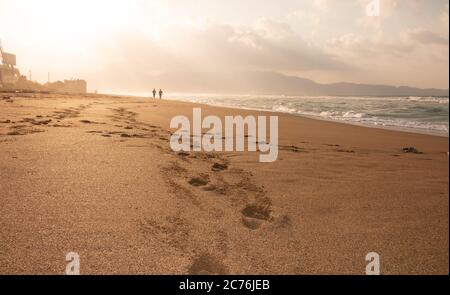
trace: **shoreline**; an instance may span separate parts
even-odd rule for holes
[[[206,114],[202,112],[202,118],[209,114],[214,114],[223,117],[226,115],[243,115],[241,116],[252,115],[257,116],[269,113],[276,114],[280,120],[289,120],[291,126],[293,122],[297,122],[301,125],[305,125],[301,122],[308,122],[308,125],[311,125],[320,130],[337,129],[341,130],[346,133],[350,132],[348,131],[364,134],[364,137],[370,138],[371,136],[382,137],[387,136],[393,139],[397,137],[407,139],[404,147],[407,147],[407,141],[412,138],[422,141],[428,138],[438,142],[444,142],[447,146],[446,154],[448,151],[448,137],[435,134],[416,132],[412,132],[409,130],[400,130],[393,128],[386,128],[374,126],[369,126],[362,124],[355,124],[346,122],[324,119],[317,118],[313,116],[302,115],[266,110],[259,110],[231,107],[212,105],[187,101],[169,99],[162,100],[161,103],[168,103],[181,104],[183,111],[180,111],[190,119],[192,115],[192,108],[196,106],[201,107],[202,111],[206,109]],[[280,121],[279,134],[282,140],[284,131]],[[308,134],[308,136],[320,136],[320,133],[316,134]],[[149,99],[141,96],[140,98],[146,101]],[[186,115],[186,107],[190,111]],[[168,124],[165,126],[168,128]]]
[[[354,122],[342,120],[337,120],[323,117],[319,115],[311,115],[296,113],[283,112],[265,109],[240,107],[234,106],[211,104],[194,102],[186,100],[181,100],[177,98],[172,98],[169,94],[165,100],[183,102],[204,105],[212,107],[225,108],[239,110],[256,111],[260,112],[281,114],[302,117],[311,119],[336,123],[339,123],[377,129],[403,132],[449,138],[450,133],[437,130],[426,130],[418,128],[395,126],[383,126],[358,122]],[[150,94],[147,96],[136,94],[137,95],[121,94],[102,93],[98,95],[129,97],[148,99],[153,99]],[[244,97],[249,96],[255,96],[253,95],[232,94],[231,96],[240,96]],[[260,95],[263,97],[271,97],[276,95]],[[363,97],[385,97],[383,96],[360,96]],[[213,96],[221,96],[221,94],[210,94]],[[342,95],[336,95],[336,97],[349,97]],[[404,96],[391,96],[394,97],[406,97]],[[209,94],[201,94],[205,96]],[[191,95],[195,97],[195,94]],[[445,99],[445,96],[441,97]]]
[[[324,121],[333,123],[337,123],[369,128],[409,133],[449,138],[449,133],[445,133],[435,130],[426,131],[421,129],[417,129],[408,127],[386,126],[380,126],[368,124],[357,122],[353,122],[341,120],[335,120],[319,116],[302,114],[297,114],[264,109],[239,107],[233,106],[220,105],[200,103],[169,98],[165,100],[174,101],[194,104],[197,105],[203,105],[211,107],[225,108],[230,109],[237,110],[254,111],[266,113],[273,113],[281,115],[290,115],[296,117],[301,117],[310,119],[315,120]],[[144,99],[148,99],[145,97],[135,96]]]

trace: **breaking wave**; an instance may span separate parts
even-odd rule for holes
[[[353,97],[329,96],[262,96],[240,95],[231,96],[219,95],[171,95],[172,99],[181,100],[219,106],[268,111],[315,117],[321,119],[337,121],[370,126],[402,129],[448,136],[449,132],[449,97]]]

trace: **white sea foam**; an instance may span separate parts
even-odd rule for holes
[[[277,112],[317,117],[323,119],[381,127],[408,129],[423,132],[437,133],[445,136],[449,135],[449,97],[352,97],[330,96],[262,96],[240,95],[229,96],[219,95],[170,95],[172,99],[188,101],[212,105]]]

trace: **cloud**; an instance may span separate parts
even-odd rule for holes
[[[432,87],[446,87],[448,83],[448,22],[448,0],[381,0],[381,17],[366,17],[365,8],[372,0],[319,0],[297,1],[290,0],[268,1],[262,6],[257,0],[241,1],[210,1],[204,0],[182,1],[149,1],[135,0],[129,2],[117,1],[108,10],[92,9],[88,1],[73,4],[75,11],[65,9],[64,5],[51,6],[53,11],[34,1],[0,1],[0,5],[10,3],[0,10],[0,32],[9,50],[18,54],[21,70],[33,69],[33,75],[42,81],[46,81],[48,70],[59,79],[74,75],[88,78],[92,87],[101,87],[96,85],[151,88],[148,81],[164,81],[185,86],[191,78],[218,86],[225,79],[244,79],[233,72],[264,72],[288,74],[314,79],[320,82],[336,82],[340,81],[397,84]],[[89,9],[88,16],[81,26],[74,21],[84,9]],[[433,74],[423,75],[424,68]],[[28,44],[35,44],[30,52]],[[95,11],[102,11],[98,18]],[[10,15],[5,11],[17,11]]]
[[[328,12],[330,9],[330,5],[331,5],[333,1],[327,0],[314,0],[314,4],[316,8],[323,12]]]
[[[312,45],[305,41],[301,36],[294,32],[288,23],[268,18],[263,18],[250,26],[233,26],[225,24],[210,22],[201,28],[172,28],[161,35],[161,40],[157,42],[145,35],[137,32],[118,34],[107,40],[115,40],[104,43],[98,50],[103,53],[102,57],[104,84],[109,80],[116,84],[128,88],[143,88],[151,80],[156,79],[162,83],[173,81],[172,85],[184,83],[174,80],[181,80],[185,77],[204,79],[208,78],[209,84],[217,84],[226,77],[233,80],[233,73],[258,71],[284,73],[298,73],[312,70],[335,71],[348,69],[348,65],[335,59],[320,48]],[[216,77],[219,81],[213,82],[210,77]]]
[[[321,22],[321,18],[320,14],[314,12],[302,10],[297,10],[290,13],[287,18],[290,20],[295,21],[302,21],[302,22],[312,26],[318,26]]]
[[[407,43],[401,40],[389,41],[377,36],[373,38],[363,37],[353,34],[348,34],[327,40],[326,47],[329,53],[332,53],[346,59],[363,58],[368,61],[386,56],[400,57],[412,52],[414,48],[413,44]]]
[[[326,43],[325,47],[328,54],[335,55],[338,60],[345,60],[356,68],[350,75],[342,72],[341,79],[356,81],[363,83],[371,83],[372,80],[382,84],[405,85],[415,85],[421,87],[427,87],[448,88],[448,57],[449,51],[448,40],[438,34],[428,30],[420,29],[407,29],[391,37],[382,34],[362,36],[358,34],[347,34],[329,39]],[[441,84],[432,84],[438,80]]]
[[[449,3],[445,4],[443,12],[441,14],[440,19],[441,25],[443,29],[448,38],[449,30]]]
[[[435,33],[425,29],[413,29],[408,31],[408,38],[413,41],[423,44],[433,44],[447,46],[449,45],[449,40]]]

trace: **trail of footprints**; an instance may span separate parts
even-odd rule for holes
[[[60,111],[56,111],[51,115],[37,115],[34,117],[25,117],[18,121],[10,120],[6,120],[0,121],[1,124],[7,124],[8,131],[5,135],[16,136],[44,132],[46,131],[45,127],[73,127],[72,123],[68,122],[64,122],[65,119],[76,118],[80,115],[80,112],[91,106],[89,105],[82,105],[75,107],[64,109]]]
[[[117,136],[124,139],[129,138],[156,138],[162,141],[168,141],[168,136],[170,133],[157,126],[156,126],[142,122],[138,122],[136,119],[137,114],[133,112],[129,111],[124,108],[115,108],[117,109],[112,109],[113,113],[110,117],[115,127],[122,130],[109,131],[103,132],[101,136],[108,137]]]
[[[113,121],[108,124],[89,120],[79,120],[79,123],[86,125],[107,125],[115,128],[108,130],[91,130],[86,132],[92,134],[96,134],[106,137],[118,137],[122,141],[138,139],[151,139],[150,144],[163,152],[169,159],[168,164],[160,168],[171,193],[182,201],[182,205],[188,202],[203,212],[207,212],[211,218],[220,219],[224,213],[219,206],[211,206],[204,202],[204,198],[212,199],[219,198],[228,202],[234,210],[241,225],[248,230],[253,231],[261,229],[270,224],[276,227],[292,227],[290,218],[285,215],[275,215],[271,200],[267,195],[264,189],[253,182],[251,173],[232,167],[226,156],[215,153],[180,152],[176,153],[171,150],[169,144],[170,132],[160,127],[138,121],[137,114],[122,107],[111,109],[112,113],[109,117]],[[194,245],[190,245],[190,234],[193,229],[191,224],[183,217],[181,211],[174,215],[155,219],[148,218],[140,221],[139,228],[144,235],[150,238],[156,238],[163,244],[193,256],[188,272],[192,274],[225,274],[229,271],[220,258],[227,255],[227,236],[225,232],[214,234],[208,249],[217,248],[214,255],[204,250],[197,251]],[[71,127],[74,119],[80,117],[80,113],[92,105],[88,104],[56,111],[50,116],[37,116],[33,118],[25,118],[18,122],[0,122],[13,124],[11,128],[11,135],[20,135],[44,131],[38,127]],[[303,148],[295,146],[279,146],[280,150],[297,153],[306,152]]]
[[[204,192],[227,198],[239,211],[241,216],[242,224],[249,229],[256,230],[266,222],[270,222],[273,220],[272,213],[272,202],[266,195],[264,190],[253,183],[250,174],[242,170],[230,168],[229,163],[224,157],[217,154],[193,153],[176,153],[177,158],[168,166],[162,168],[162,172],[166,174],[166,178],[175,193],[181,196],[189,195],[194,205],[201,207],[201,203],[197,201],[197,196]],[[188,167],[194,165],[201,168],[193,176]]]
[[[253,184],[249,173],[236,169],[230,169],[228,161],[224,157],[214,153],[190,153],[184,152],[174,153],[169,147],[168,143],[171,133],[157,126],[137,121],[137,114],[122,107],[111,109],[113,113],[110,117],[116,130],[110,131],[91,130],[86,133],[99,134],[104,137],[119,136],[122,140],[138,138],[149,138],[156,139],[150,143],[167,154],[174,157],[170,165],[161,168],[161,172],[165,174],[167,182],[173,193],[188,200],[197,207],[202,208],[202,203],[198,199],[198,191],[224,196],[240,211],[242,225],[252,230],[256,230],[266,223],[273,221],[272,210],[272,202],[263,189]],[[44,116],[39,115],[34,118],[25,118],[17,122],[7,120],[0,123],[10,124],[8,135],[22,135],[46,131],[38,127],[72,127],[72,122],[64,122],[65,119],[73,119],[79,117],[81,112],[91,107],[92,103],[56,111],[52,115]],[[306,151],[302,148],[295,146],[279,146],[280,150],[298,153]],[[189,165],[195,165],[199,167],[205,167],[202,172],[191,176]],[[86,120],[79,120],[83,124],[107,124]]]
[[[225,157],[214,153],[176,153],[166,150],[173,158],[169,165],[160,168],[164,175],[172,194],[186,202],[189,202],[203,212],[207,212],[212,220],[220,220],[224,213],[221,209],[213,206],[207,202],[215,199],[228,202],[235,211],[236,216],[241,225],[250,231],[262,229],[265,225],[272,224],[275,219],[273,215],[272,202],[263,189],[252,182],[251,174],[242,170],[233,168]],[[195,249],[190,249],[193,256],[187,270],[189,274],[199,275],[212,274],[226,274],[230,271],[223,261],[227,256],[228,247],[227,236],[225,232],[221,234],[217,232],[210,236],[207,248],[201,247],[199,251]],[[290,223],[288,216],[284,216],[281,222]],[[196,169],[189,169],[194,165]],[[179,242],[184,243],[180,238]]]
[[[236,215],[236,219],[246,230],[253,231],[261,230],[270,224],[273,228],[288,228],[292,226],[290,218],[286,215],[275,214],[273,208],[271,199],[267,195],[264,189],[253,182],[251,173],[232,167],[226,156],[215,153],[195,152],[174,152],[170,149],[169,142],[171,132],[150,124],[138,121],[137,114],[122,107],[110,109],[113,113],[108,117],[112,120],[108,124],[85,119],[77,121],[84,125],[100,126],[107,125],[110,130],[91,130],[85,132],[106,137],[115,137],[123,141],[142,139],[153,139],[146,142],[159,149],[168,159],[168,164],[160,168],[171,194],[175,196],[181,200],[180,204],[190,204],[211,218],[218,221],[225,214],[219,205],[211,207],[211,200],[218,199],[229,203]],[[192,241],[192,234],[195,229],[191,223],[183,216],[183,211],[181,207],[172,215],[153,219],[149,217],[138,222],[139,229],[148,239],[156,239],[160,242],[189,256],[191,263],[187,270],[191,274],[228,274],[228,269],[222,261],[227,255],[227,234],[219,229],[209,240],[208,250],[202,249],[196,249],[196,243]],[[43,132],[42,127],[72,127],[75,119],[79,117],[81,112],[92,106],[92,103],[56,111],[50,116],[37,116],[33,118],[25,118],[18,122],[0,122],[10,124],[10,135],[22,135],[37,132]],[[307,152],[304,148],[295,146],[279,146],[280,150],[297,153]]]
[[[253,182],[251,173],[231,167],[230,163],[225,156],[216,153],[174,152],[169,147],[170,132],[160,127],[137,121],[137,114],[122,107],[111,109],[112,113],[109,117],[113,121],[108,126],[116,130],[92,130],[87,133],[100,135],[104,137],[118,137],[123,141],[136,139],[151,138],[150,144],[163,152],[169,159],[168,164],[160,168],[171,193],[184,202],[188,202],[203,212],[208,212],[212,218],[220,218],[224,213],[218,208],[213,208],[204,205],[203,198],[227,200],[234,209],[242,226],[251,231],[262,229],[266,225],[271,224],[277,228],[288,228],[292,226],[289,216],[274,213],[271,199],[267,195],[264,189]],[[227,274],[228,270],[220,256],[226,256],[227,248],[227,234],[219,230],[215,235],[217,240],[210,247],[219,249],[214,255],[204,250],[196,251],[190,243],[189,235],[193,229],[191,224],[182,216],[182,207],[174,215],[155,219],[140,220],[139,228],[144,235],[150,238],[156,238],[164,244],[188,254],[195,254],[187,271],[191,274]],[[78,118],[83,110],[89,108],[93,104],[88,104],[56,111],[51,115],[32,118],[25,118],[17,122],[6,120],[0,123],[9,125],[10,131],[7,135],[22,135],[44,131],[41,127],[72,127],[73,122],[65,120]],[[291,146],[279,146],[280,150],[289,152],[300,153],[307,152],[303,147]],[[80,124],[107,124],[88,120],[80,120]],[[355,152],[352,150],[337,149],[338,152]],[[341,148],[337,145],[326,145],[336,148]]]
[[[219,219],[225,214],[219,206],[211,206],[211,202],[218,198],[227,202],[234,208],[241,226],[252,231],[260,229],[266,224],[274,222],[272,203],[263,188],[259,187],[252,181],[250,173],[231,167],[225,156],[215,153],[175,152],[170,149],[169,140],[171,133],[157,126],[141,122],[136,119],[137,114],[124,108],[114,108],[111,117],[114,127],[121,129],[116,131],[91,131],[105,136],[118,136],[125,140],[131,140],[139,138],[151,138],[150,144],[159,149],[168,159],[168,164],[160,168],[171,194],[180,199],[180,204],[191,205],[213,219]],[[222,260],[227,251],[227,236],[225,232],[216,232],[209,242],[208,249],[217,249],[214,255],[204,250],[198,250],[195,246],[190,244],[190,233],[194,228],[183,216],[183,211],[181,207],[172,216],[152,219],[150,217],[140,221],[139,227],[141,232],[150,239],[157,239],[162,243],[189,255],[194,256],[188,269],[190,274],[224,274],[229,272]],[[283,219],[289,219],[285,215]]]
[[[166,175],[166,179],[172,192],[183,198],[187,199],[196,206],[202,208],[202,203],[198,199],[198,190],[224,196],[229,196],[231,202],[237,206],[243,207],[241,213],[243,220],[243,225],[251,229],[256,229],[261,225],[261,221],[271,221],[271,204],[270,199],[266,197],[264,190],[251,183],[250,175],[243,171],[235,169],[229,169],[229,163],[225,158],[213,153],[201,153],[173,152],[170,148],[168,144],[171,133],[157,126],[137,121],[135,113],[122,108],[113,109],[112,121],[118,123],[114,126],[128,130],[138,130],[141,132],[112,131],[109,134],[119,135],[125,138],[151,138],[156,139],[152,144],[173,157],[169,165],[161,168],[161,172]],[[191,165],[198,167],[205,167],[205,171],[200,172],[195,175],[190,175]],[[225,172],[232,176],[227,178],[238,179],[238,182],[231,183],[221,174]],[[242,204],[243,199],[249,202],[248,204]]]

